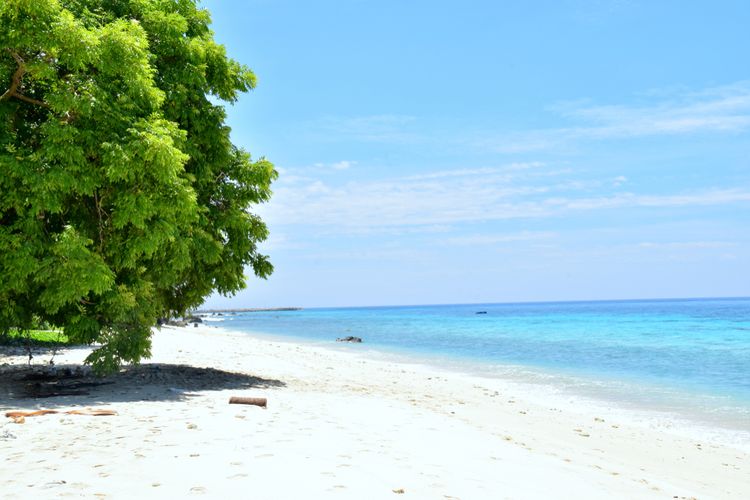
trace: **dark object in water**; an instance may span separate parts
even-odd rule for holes
[[[487,311],[478,311],[474,314],[487,314]]]
[[[344,342],[361,343],[362,339],[358,337],[350,336],[349,336],[341,338],[337,338],[338,343],[339,342]]]

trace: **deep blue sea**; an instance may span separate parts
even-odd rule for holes
[[[595,396],[672,410],[700,409],[700,413],[750,429],[750,298],[703,299],[451,305],[312,309],[282,312],[255,312],[224,314],[220,326],[230,329],[335,345],[335,338],[352,335],[363,338],[364,344],[346,348],[369,349],[456,366],[486,375],[510,376],[520,374]]]

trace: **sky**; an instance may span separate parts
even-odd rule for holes
[[[258,157],[271,159],[279,173],[271,202],[251,209],[267,222],[272,236],[260,247],[276,268],[267,282],[248,275],[248,288],[231,298],[211,296],[206,307],[314,307],[698,297],[750,296],[750,30],[750,1],[559,0],[555,1],[363,1],[206,0],[216,38],[233,58],[254,69],[258,87],[227,108],[233,142]]]

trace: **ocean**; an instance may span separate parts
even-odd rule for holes
[[[494,376],[552,387],[561,392],[585,396],[630,408],[655,410],[670,413],[713,425],[750,432],[750,298],[716,299],[649,300],[446,305],[307,309],[303,310],[232,313],[207,318],[228,329],[347,349],[361,350],[486,376]],[[342,345],[334,340],[348,336],[362,337],[363,343]]]

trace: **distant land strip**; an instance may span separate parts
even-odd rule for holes
[[[278,307],[276,308],[251,308],[229,309],[201,309],[194,311],[195,314],[218,313],[250,312],[268,312],[291,311],[299,311],[304,308],[298,307]]]

